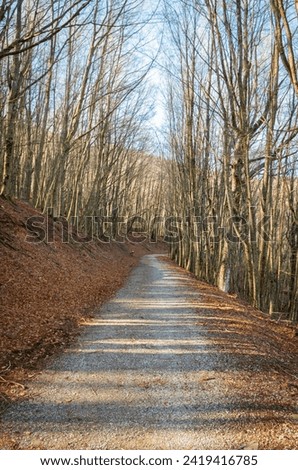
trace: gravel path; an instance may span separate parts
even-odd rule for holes
[[[10,407],[2,418],[2,429],[11,434],[20,449],[174,449],[267,448],[292,447],[298,438],[297,427],[290,417],[294,410],[286,404],[287,395],[282,386],[282,378],[270,372],[270,363],[260,366],[259,353],[249,342],[238,354],[223,354],[218,346],[221,332],[216,332],[218,340],[197,320],[208,319],[213,311],[206,309],[195,280],[157,255],[144,256],[125,285],[112,300],[103,306],[96,317],[85,326],[79,340],[57,359],[49,361],[46,369],[29,383],[29,398]],[[259,400],[259,390],[265,382],[269,389],[279,392]]]

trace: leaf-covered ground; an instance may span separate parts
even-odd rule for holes
[[[47,357],[64,349],[78,333],[80,325],[88,322],[100,305],[119,289],[131,271],[138,263],[141,255],[164,250],[162,246],[150,245],[104,244],[92,243],[84,245],[61,243],[62,225],[56,224],[54,233],[55,243],[28,244],[26,224],[28,218],[40,213],[24,202],[14,203],[0,199],[0,402],[2,412],[11,401],[22,402],[30,397],[29,383],[37,380]],[[221,366],[216,375],[211,370],[206,376],[198,370],[198,385],[188,378],[183,386],[187,392],[189,386],[206,388],[211,401],[213,383],[228,410],[232,389],[234,404],[236,399],[241,399],[241,407],[233,408],[233,415],[228,424],[231,436],[236,436],[237,446],[267,448],[293,448],[293,429],[298,423],[298,341],[297,330],[291,325],[270,320],[268,316],[258,311],[231,295],[227,295],[213,287],[198,281],[191,275],[165,259],[171,276],[190,280],[187,284],[192,294],[186,300],[191,311],[193,327],[203,332],[211,351],[216,350]],[[165,378],[154,374],[137,384],[143,389],[155,393],[155,387],[165,385]],[[3,433],[0,439],[0,448],[18,448],[18,444],[10,433]],[[139,311],[140,319],[144,318],[143,308],[149,308],[141,291]],[[180,307],[172,303],[168,289],[162,293],[174,310]],[[135,287],[140,290],[147,288],[145,279]],[[156,291],[154,303],[162,302]],[[222,441],[222,446],[229,447],[229,441]],[[259,432],[258,439],[254,438],[256,428]],[[150,447],[150,441],[142,444]],[[177,294],[173,287],[173,297]],[[134,345],[136,338],[130,339]]]
[[[25,202],[12,202],[0,197],[0,375],[0,408],[12,399],[16,399],[23,394],[23,388],[14,382],[21,383],[31,374],[39,360],[63,348],[77,333],[80,322],[93,313],[95,307],[100,305],[118,290],[142,254],[164,249],[154,244],[112,244],[93,242],[80,244],[62,242],[62,229],[67,235],[67,229],[60,223],[54,223],[53,243],[32,243],[28,237],[33,235],[27,229],[28,218],[43,215]]]
[[[43,370],[28,382],[24,398],[11,406],[2,416],[0,429],[6,438],[5,446],[14,449],[270,449],[297,449],[297,381],[294,376],[296,366],[293,340],[289,336],[287,328],[278,329],[244,304],[200,282],[161,256],[152,254],[143,257],[121,290],[99,309],[96,315],[87,321],[78,339],[69,346],[64,353],[45,362]],[[293,345],[291,352],[286,349],[286,337]]]

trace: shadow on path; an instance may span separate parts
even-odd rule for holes
[[[47,369],[29,384],[30,399],[10,407],[3,417],[2,426],[18,436],[19,448],[178,448],[236,448],[248,438],[258,438],[256,434],[260,433],[260,441],[265,442],[262,434],[265,429],[288,426],[287,414],[296,412],[294,408],[267,395],[259,393],[265,380],[276,387],[276,376],[271,373],[272,365],[254,345],[252,341],[234,330],[219,327],[218,317],[214,319],[214,312],[220,308],[215,297],[213,302],[208,302],[201,296],[196,283],[190,276],[154,255],[144,257],[126,284],[113,299],[102,307],[96,316],[85,327],[78,341],[60,357],[49,362]]]

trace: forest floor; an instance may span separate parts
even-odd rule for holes
[[[33,243],[30,238],[33,234],[27,227],[27,221],[34,217],[44,217],[41,213],[25,202],[19,201],[12,202],[0,196],[0,378],[0,412],[12,401],[17,400],[25,394],[23,383],[35,373],[36,368],[42,367],[42,360],[60,351],[75,338],[79,331],[79,327],[86,319],[93,315],[95,309],[112,296],[123,284],[125,280],[142,255],[152,252],[163,252],[165,248],[159,243],[112,243],[89,242],[85,243],[63,243],[63,237],[72,237],[70,228],[49,218],[52,228],[51,235],[53,242],[47,243],[34,237]],[[44,227],[41,222],[36,219],[35,226]]]
[[[31,244],[25,241],[25,220],[36,212],[26,203],[14,204],[1,199],[0,209],[1,275],[0,281],[1,297],[1,386],[2,408],[0,430],[0,448],[13,449],[230,449],[295,449],[298,441],[298,342],[292,327],[273,321],[233,296],[224,294],[215,288],[199,281],[162,255],[143,255],[153,248],[136,244],[132,249],[130,245],[99,246],[92,244],[81,247],[62,243],[58,228],[56,244]],[[124,286],[118,290],[133,269]]]

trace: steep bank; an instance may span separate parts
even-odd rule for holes
[[[43,242],[33,243],[26,225],[29,218],[43,216],[35,209],[23,201],[13,202],[0,198],[0,324],[0,399],[5,400],[18,396],[22,388],[12,382],[22,381],[30,369],[34,368],[40,359],[64,347],[77,332],[79,324],[87,317],[91,315],[95,308],[108,299],[121,286],[141,255],[163,249],[161,245],[121,243],[108,244],[94,241],[87,243],[63,243],[63,234],[67,236],[67,227],[62,227],[61,223],[52,223],[54,243]]]

